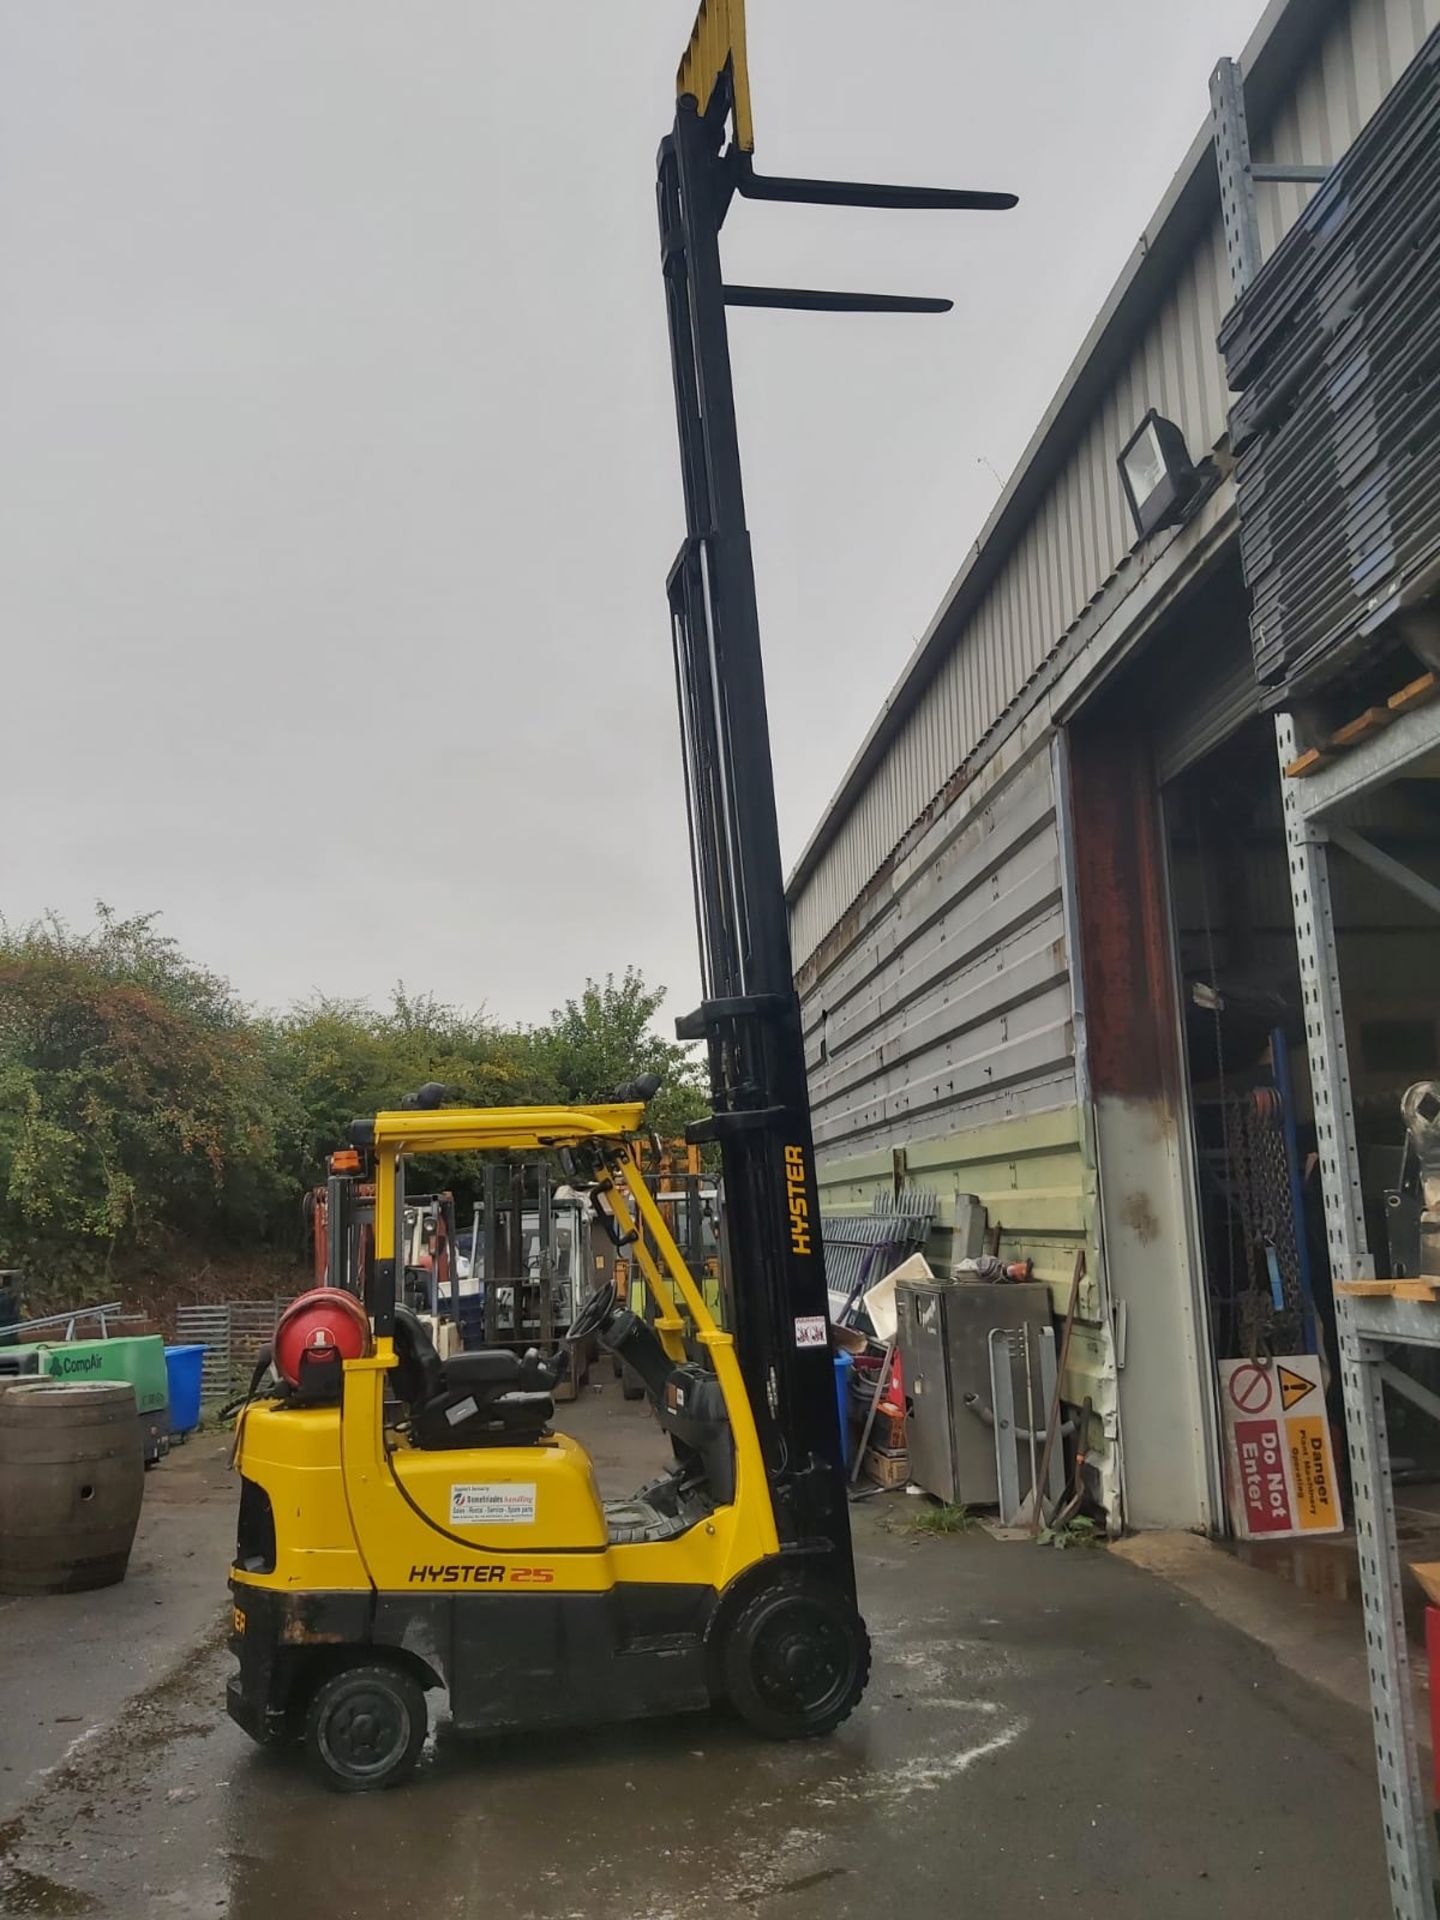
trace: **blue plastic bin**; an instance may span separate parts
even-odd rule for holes
[[[842,1448],[848,1457],[848,1428],[849,1381],[854,1359],[849,1352],[841,1351],[834,1354],[835,1378]]]
[[[201,1409],[202,1365],[205,1348],[199,1344],[166,1347],[165,1354],[168,1378],[170,1413],[170,1430],[173,1435],[184,1435],[199,1426]]]

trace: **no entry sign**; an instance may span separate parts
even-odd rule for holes
[[[1262,1412],[1268,1408],[1272,1395],[1269,1375],[1270,1369],[1253,1362],[1228,1363],[1234,1367],[1227,1384],[1230,1399],[1240,1413],[1250,1415]]]
[[[1319,1362],[1313,1355],[1277,1357],[1265,1364],[1248,1360],[1220,1362],[1221,1401],[1226,1440],[1227,1484],[1232,1523],[1240,1539],[1258,1539],[1340,1532],[1343,1528]]]

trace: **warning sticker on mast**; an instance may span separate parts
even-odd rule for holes
[[[1319,1363],[1315,1356],[1299,1355],[1261,1361],[1237,1360],[1219,1362],[1230,1516],[1236,1533],[1242,1540],[1340,1532],[1344,1523],[1337,1492],[1332,1442]]]

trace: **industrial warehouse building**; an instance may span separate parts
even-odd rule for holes
[[[1283,703],[1328,728],[1401,701],[1440,659],[1423,623],[1394,619],[1353,666],[1313,695],[1278,641],[1260,665],[1250,617],[1266,562],[1238,484],[1231,376],[1219,339],[1233,304],[1234,204],[1224,204],[1214,129],[1206,124],[1133,254],[998,504],[804,850],[789,883],[793,952],[804,1012],[822,1203],[828,1214],[859,1212],[905,1186],[938,1195],[937,1265],[965,1196],[978,1194],[1009,1258],[1032,1258],[1063,1311],[1078,1255],[1086,1262],[1065,1398],[1090,1401],[1093,1486],[1114,1525],[1227,1528],[1216,1360],[1326,1348],[1325,1233],[1312,1166],[1318,1146],[1274,714]],[[1385,1196],[1399,1181],[1400,1093],[1440,1069],[1440,919],[1384,870],[1387,856],[1440,884],[1440,813],[1433,784],[1411,779],[1371,801],[1361,824],[1380,857],[1336,863],[1334,895],[1367,1212],[1383,1244]],[[1350,153],[1440,25],[1440,0],[1276,0],[1239,58],[1252,155],[1258,166],[1330,167]],[[1259,251],[1269,261],[1324,186],[1256,182]],[[1174,472],[1184,508],[1144,534],[1146,486]],[[1418,319],[1415,350],[1433,382],[1435,348]]]

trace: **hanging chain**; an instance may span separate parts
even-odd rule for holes
[[[1274,1251],[1283,1305],[1280,1312],[1294,1323],[1293,1332],[1299,1336],[1302,1318],[1302,1298],[1299,1249],[1289,1162],[1283,1128],[1283,1097],[1278,1089],[1265,1088],[1252,1097],[1250,1122],[1253,1188],[1256,1196],[1263,1243]]]
[[[1270,1353],[1274,1311],[1268,1273],[1260,1274],[1258,1252],[1267,1239],[1267,1223],[1259,1205],[1257,1190],[1261,1185],[1254,1097],[1248,1091],[1234,1096],[1236,1128],[1230,1136],[1231,1100],[1223,1102],[1227,1137],[1234,1137],[1236,1143],[1232,1165],[1237,1189],[1241,1230],[1245,1249],[1247,1289],[1239,1305],[1246,1356],[1255,1361]]]
[[[1214,1029],[1221,1118],[1222,1152],[1227,1172],[1234,1164],[1229,1122],[1221,1012],[1208,884],[1208,838],[1196,817],[1199,878]],[[1237,1296],[1233,1235],[1226,1233],[1228,1299],[1233,1307]]]
[[[1273,1352],[1278,1317],[1294,1323],[1297,1337],[1300,1323],[1300,1277],[1298,1247],[1278,1096],[1273,1088],[1230,1092],[1227,1080],[1222,1012],[1208,884],[1209,838],[1199,829],[1199,878],[1214,1027],[1223,1158],[1228,1178],[1233,1182],[1244,1259],[1243,1294],[1237,1284],[1234,1232],[1226,1233],[1228,1298],[1238,1315],[1241,1342],[1247,1357],[1261,1362]],[[1271,1289],[1270,1258],[1273,1253],[1283,1306],[1278,1309]]]

